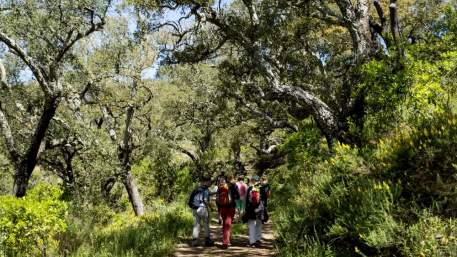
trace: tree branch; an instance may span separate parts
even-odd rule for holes
[[[249,35],[244,35],[242,31],[237,30],[229,24],[212,9],[206,6],[204,7],[197,1],[190,1],[193,5],[192,11],[198,21],[207,22],[219,28],[224,37],[231,41],[233,41],[241,47],[247,53],[254,63],[255,69],[258,69],[259,73],[264,77],[269,87],[275,94],[302,103],[310,107],[313,116],[322,129],[324,134],[335,136],[339,128],[339,124],[335,114],[328,105],[311,92],[298,87],[282,83],[280,73],[269,58],[262,49],[264,49],[261,43],[254,34],[254,39]],[[356,19],[352,4],[349,0],[340,0],[337,2],[344,2],[341,7],[346,7],[350,12],[351,18]],[[245,0],[244,3],[248,9],[254,6],[251,0]],[[255,9],[251,9],[253,22],[255,26],[255,22]],[[360,51],[364,54],[365,47]],[[343,18],[348,16],[343,13]]]
[[[397,7],[396,0],[390,0],[389,10],[390,12],[390,23],[391,31],[394,43],[397,49],[398,57],[399,60],[403,57],[404,53],[400,43],[401,37],[399,28],[399,24],[397,11]]]
[[[131,127],[130,129],[132,119],[134,114],[135,109],[134,108],[133,106],[128,106],[126,112],[126,116],[125,127],[123,137],[123,149],[126,150],[129,148],[129,145],[131,137]]]
[[[103,119],[107,125],[107,129],[110,137],[113,142],[117,142],[117,136],[115,128],[114,128],[110,118],[110,112],[108,108],[109,107],[104,106],[101,108]]]
[[[17,151],[14,140],[9,123],[1,107],[1,102],[0,105],[0,131],[3,135],[3,136],[7,150],[8,151],[11,158],[12,162],[16,164],[19,162],[20,156],[18,152]]]
[[[175,148],[186,155],[194,162],[198,161],[197,160],[197,158],[193,153],[186,149],[178,145],[176,145]]]
[[[53,63],[53,67],[54,65],[56,67],[58,63],[62,60],[65,55],[73,46],[73,45],[81,39],[86,37],[97,31],[99,31],[104,28],[105,23],[105,19],[101,16],[101,21],[97,23],[95,23],[95,11],[93,10],[88,10],[91,14],[91,27],[86,31],[82,33],[80,31],[73,40],[72,38],[74,32],[73,30],[69,31],[65,40],[63,48],[60,50],[58,54]]]
[[[45,75],[40,67],[15,41],[2,32],[0,30],[0,41],[4,43],[30,68],[35,77],[43,91],[46,95],[51,95],[54,93],[51,89],[48,83],[46,82]]]
[[[276,120],[264,112],[256,108],[249,103],[248,103],[240,96],[234,96],[237,100],[247,108],[250,110],[253,115],[264,119],[269,123],[270,123],[273,128],[288,128],[295,132],[299,131],[298,130],[298,127],[290,123],[286,120]]]
[[[0,85],[6,87],[8,87],[7,79],[6,70],[3,64],[2,60],[0,60]]]
[[[383,30],[384,30],[386,23],[386,19],[384,13],[384,12],[381,5],[379,0],[374,0],[373,3],[377,12],[378,15],[381,22],[382,31]]]
[[[344,18],[340,15],[339,15],[329,8],[326,3],[322,0],[320,2],[320,6],[319,3],[316,7],[318,11],[322,14],[322,15],[323,16],[318,18],[321,19],[332,24],[341,26],[345,26],[346,23]]]
[[[257,12],[256,8],[252,0],[243,0],[243,2],[245,6],[248,10],[250,17],[251,25],[255,28],[259,26],[260,22]]]

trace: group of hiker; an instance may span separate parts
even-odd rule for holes
[[[198,188],[194,190],[189,198],[188,204],[192,211],[195,219],[192,236],[192,246],[197,246],[201,226],[203,226],[205,235],[204,246],[213,246],[214,242],[211,240],[210,229],[210,217],[209,213],[211,209],[210,201],[211,196],[215,196],[215,200],[218,211],[218,218],[219,222],[222,226],[222,248],[227,249],[230,245],[232,223],[236,220],[248,224],[249,238],[249,247],[260,247],[262,236],[262,224],[268,221],[268,216],[267,207],[270,190],[267,178],[264,175],[262,178],[257,175],[251,176],[246,184],[244,175],[239,175],[236,181],[232,175],[226,175],[222,174],[214,182],[209,176],[202,179]],[[210,186],[215,184],[213,188]]]

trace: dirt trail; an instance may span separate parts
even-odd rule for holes
[[[268,257],[275,256],[275,250],[273,244],[274,236],[271,222],[263,225],[263,233],[262,246],[259,248],[254,248],[248,247],[247,225],[244,225],[243,234],[232,236],[231,243],[232,245],[227,249],[222,249],[221,236],[221,226],[217,224],[217,221],[213,219],[210,229],[211,229],[211,237],[215,242],[215,246],[211,247],[201,247],[203,246],[194,247],[190,247],[191,239],[183,239],[181,243],[177,245],[177,248],[173,256],[176,257],[207,257],[211,256],[224,257]],[[199,241],[203,242],[203,238]]]

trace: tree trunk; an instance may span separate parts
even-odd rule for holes
[[[353,46],[353,51],[356,63],[363,63],[370,55],[372,51],[372,43],[370,25],[369,21],[370,17],[370,2],[367,0],[359,0],[355,7],[350,0],[338,0],[336,2],[346,22],[346,27],[350,33]]]
[[[236,170],[236,174],[241,175],[241,174],[245,174],[245,168],[241,160],[241,143],[239,138],[237,136],[232,143],[231,146],[231,148],[233,153],[234,169]]]
[[[37,163],[39,149],[42,142],[45,136],[50,123],[55,114],[56,111],[59,104],[59,97],[53,96],[46,99],[43,111],[34,133],[32,137],[30,146],[27,151],[22,161],[19,163],[14,176],[13,194],[17,197],[21,197],[25,196],[30,178],[35,167]]]
[[[123,183],[127,191],[131,204],[136,216],[140,216],[144,215],[144,206],[138,190],[138,188],[130,171],[127,171]]]
[[[106,180],[102,182],[101,187],[101,192],[103,196],[104,196],[107,201],[111,201],[110,197],[110,193],[116,182],[116,178],[115,177],[111,177]]]
[[[137,186],[131,173],[131,168],[130,159],[132,150],[131,139],[131,130],[130,126],[134,115],[134,110],[133,106],[128,106],[126,112],[126,116],[125,127],[123,137],[123,143],[119,147],[120,152],[119,159],[124,169],[124,174],[123,183],[127,191],[128,195],[136,216],[142,216],[144,213],[144,206],[138,190]]]
[[[65,151],[64,150],[63,155],[65,163],[65,168],[63,172],[64,174],[63,173],[65,179],[63,179],[65,190],[66,193],[70,195],[73,194],[75,187],[75,176],[72,162],[75,155],[75,152],[71,152]]]
[[[0,85],[4,86],[2,84],[7,85],[7,79],[6,70],[1,60],[0,61]]]
[[[400,60],[404,55],[403,49],[401,46],[401,37],[399,28],[399,24],[397,10],[397,5],[396,0],[390,0],[389,11],[390,9],[390,23],[391,31],[393,39],[397,52],[397,60]]]

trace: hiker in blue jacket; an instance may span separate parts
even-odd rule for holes
[[[203,225],[205,232],[205,246],[213,246],[214,244],[210,237],[210,231],[209,227],[210,223],[209,212],[209,206],[210,196],[209,187],[211,184],[211,178],[203,178],[200,183],[199,187],[193,191],[189,199],[188,204],[192,211],[195,220],[193,228],[192,239],[192,246],[197,246],[200,230],[200,226]]]

